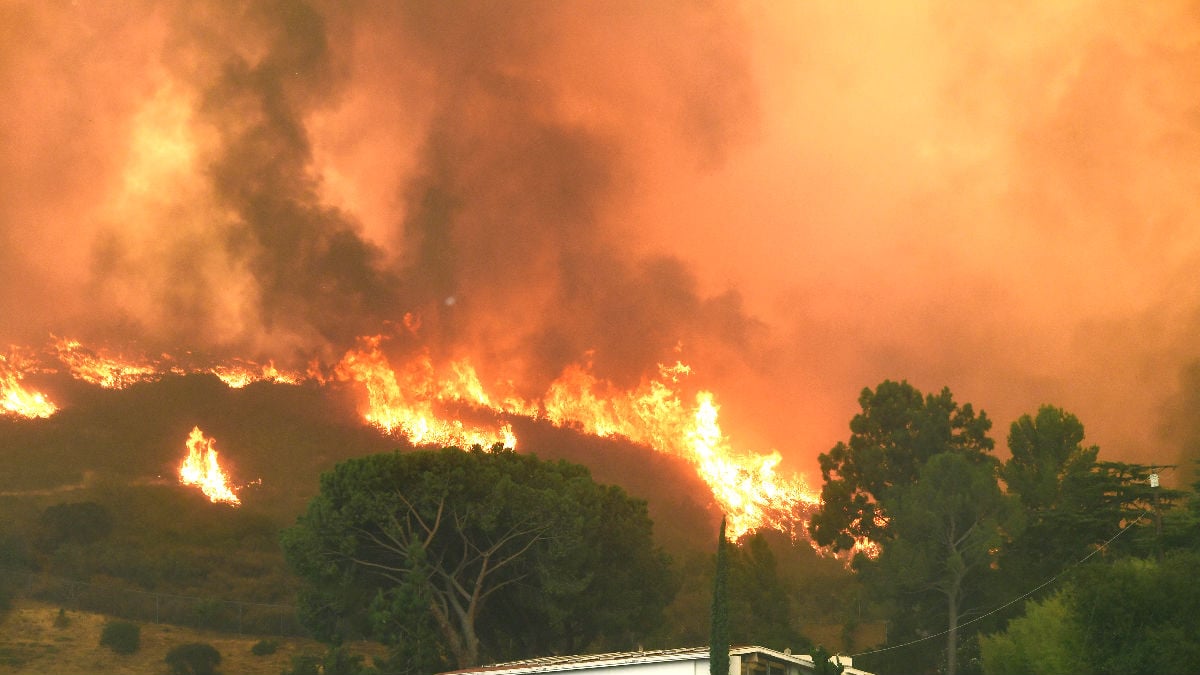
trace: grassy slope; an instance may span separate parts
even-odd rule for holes
[[[102,627],[108,618],[102,615],[68,610],[69,625],[61,629],[53,625],[60,609],[54,606],[22,600],[0,622],[0,675],[57,673],[63,675],[103,673],[109,674],[156,675],[169,672],[165,659],[167,652],[176,645],[192,642],[209,643],[220,652],[222,659],[219,669],[223,673],[245,675],[277,675],[291,665],[291,656],[299,654],[319,655],[324,653],[324,646],[312,640],[299,638],[275,638],[280,646],[274,654],[256,657],[250,650],[259,637],[229,635],[166,625],[141,624],[141,647],[132,655],[120,655],[99,644]],[[355,645],[350,649],[356,653],[380,653],[378,645]]]

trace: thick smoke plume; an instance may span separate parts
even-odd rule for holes
[[[854,9],[831,3],[44,2],[17,1],[0,8],[0,341],[37,345],[51,332],[149,353],[186,350],[295,363],[337,359],[359,334],[390,333],[394,349],[425,347],[444,357],[470,356],[488,381],[510,381],[534,396],[569,363],[590,359],[601,376],[629,385],[660,363],[683,359],[723,402],[722,421],[748,446],[777,447],[803,470],[844,434],[860,388],[892,377],[931,391],[944,386],[993,415],[1001,439],[1010,420],[1047,402],[1078,413],[1106,456],[1151,462],[1181,458],[1164,405],[1189,385],[1178,377],[1200,354],[1193,338],[1200,316],[1200,216],[1195,207],[1200,141],[1196,64],[1200,62],[1200,17],[1187,3],[974,5],[934,2]]]

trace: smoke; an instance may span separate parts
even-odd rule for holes
[[[1184,386],[1177,376],[1200,355],[1191,338],[1200,316],[1200,223],[1193,204],[1200,147],[1200,106],[1192,74],[1200,52],[1200,17],[1182,1],[1125,7],[1079,3],[985,5],[933,2],[858,9],[836,3],[492,3],[278,2],[232,3],[4,3],[0,13],[0,317],[0,339],[28,345],[52,332],[152,351],[189,349],[276,360],[336,359],[359,335],[418,327],[410,341],[443,356],[470,356],[485,377],[536,394],[568,363],[591,359],[598,374],[626,385],[677,357],[694,366],[696,384],[717,391],[726,428],[749,447],[777,447],[801,469],[845,434],[859,390],[885,378],[908,379],[923,390],[950,389],[994,417],[998,439],[1013,418],[1049,402],[1077,413],[1106,457],[1175,460],[1179,447],[1161,448],[1164,404]]]

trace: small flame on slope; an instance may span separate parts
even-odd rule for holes
[[[227,503],[234,506],[240,505],[240,500],[229,485],[229,478],[219,464],[218,454],[215,448],[215,439],[206,438],[198,426],[193,428],[186,442],[188,453],[179,469],[180,484],[196,486],[214,503]]]
[[[28,389],[20,383],[29,368],[18,359],[0,355],[0,412],[32,419],[37,418],[48,418],[57,411],[57,406],[46,398],[44,394]]]

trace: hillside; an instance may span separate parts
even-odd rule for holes
[[[270,638],[278,643],[278,649],[272,654],[257,656],[250,649],[261,640],[256,636],[239,636],[168,625],[140,624],[140,648],[133,654],[121,655],[100,644],[101,631],[108,617],[94,613],[70,610],[64,612],[68,620],[65,626],[55,625],[60,610],[52,605],[22,600],[0,620],[0,675],[25,675],[101,673],[116,675],[159,675],[167,670],[164,659],[169,650],[177,645],[195,642],[209,643],[221,653],[221,672],[243,675],[276,675],[291,665],[292,657],[298,655],[318,656],[324,653],[325,646],[305,638]],[[378,645],[357,644],[350,647],[353,653],[380,654]]]

